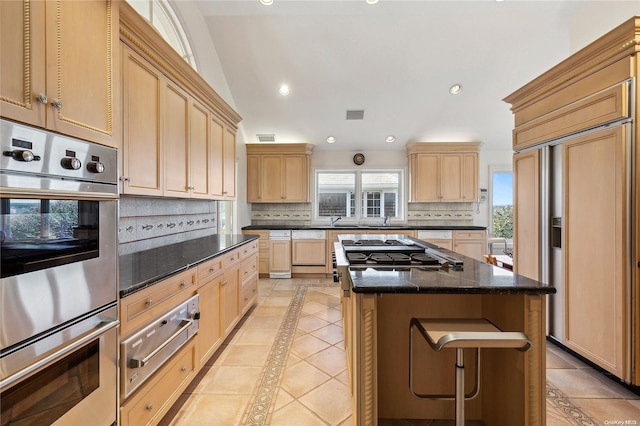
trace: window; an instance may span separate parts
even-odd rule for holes
[[[365,219],[391,217],[390,218],[402,219],[402,193],[403,171],[399,170],[371,171],[340,171],[316,170],[316,206],[315,215],[318,220],[333,217],[351,218],[355,221]]]
[[[128,3],[142,16],[149,21],[169,44],[195,69],[197,69],[194,56],[186,34],[175,13],[167,0],[127,0]]]
[[[513,238],[513,176],[511,167],[507,166],[502,167],[498,166],[490,166],[491,186],[490,197],[491,207],[490,214],[491,232],[495,237],[502,238],[509,240]]]

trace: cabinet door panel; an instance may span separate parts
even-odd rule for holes
[[[470,202],[474,202],[478,200],[478,185],[477,181],[478,177],[478,158],[477,154],[463,154],[463,172],[462,195],[463,201]]]
[[[539,221],[540,179],[540,159],[539,150],[516,154],[513,161],[514,186],[514,271],[521,275],[534,279],[539,279],[540,250],[540,225]]]
[[[161,77],[154,68],[138,55],[129,49],[124,47],[124,65],[123,69],[124,79],[124,134],[122,155],[125,180],[121,188],[122,193],[146,195],[162,195],[163,186],[161,173],[162,155],[159,116],[160,118],[160,96],[162,81]]]
[[[220,320],[220,294],[223,274],[212,279],[197,290],[200,297],[200,315],[198,336],[198,344],[197,348],[199,364],[202,365],[208,360],[222,340],[222,332]]]
[[[189,137],[190,163],[190,175],[191,196],[199,198],[210,198],[209,184],[210,180],[209,176],[210,170],[209,166],[211,154],[209,148],[209,134],[208,129],[209,113],[203,106],[192,100],[190,107],[189,121],[190,125]]]
[[[177,197],[189,197],[189,170],[188,166],[189,138],[188,130],[189,110],[189,98],[187,94],[171,84],[166,84],[164,95],[164,104],[162,110],[163,137],[165,166],[165,195]]]
[[[308,192],[308,179],[300,178],[308,175],[307,156],[297,155],[286,155],[284,158],[284,180],[283,184],[284,190],[284,197],[283,201],[290,202],[305,202],[309,201]]]
[[[443,202],[463,201],[462,190],[462,180],[463,160],[461,154],[442,154],[440,160],[440,191],[441,189],[440,200]]]
[[[415,160],[415,167],[413,171],[416,176],[413,183],[414,201],[423,202],[435,202],[440,201],[440,192],[439,187],[440,183],[439,160],[439,155],[435,154],[417,154]]]
[[[269,261],[269,272],[279,273],[280,272],[289,272],[291,269],[291,241],[282,241],[274,240],[269,242],[269,250],[270,254]]]
[[[46,1],[47,73],[47,94],[50,103],[56,98],[63,104],[59,110],[50,105],[47,108],[47,127],[58,132],[115,146],[118,137],[114,123],[120,112],[115,108],[119,104],[118,27],[118,2],[99,0],[95,1]]]
[[[223,167],[224,172],[223,179],[223,194],[226,199],[233,199],[236,195],[236,187],[235,183],[236,175],[236,143],[235,134],[225,128],[224,136],[223,151],[224,164]]]
[[[621,128],[594,133],[563,144],[563,190],[565,195],[563,209],[563,258],[566,299],[566,345],[619,377],[625,377],[626,336],[624,328],[625,312],[626,253],[625,214],[627,210],[626,197],[626,171],[624,134]]]
[[[239,315],[239,267],[237,265],[225,271],[224,275],[224,279],[222,287],[222,302],[221,307],[222,323],[222,327],[224,331],[224,336],[227,336],[231,331]]]
[[[261,202],[260,185],[261,168],[259,155],[247,155],[247,202]]]
[[[281,202],[283,197],[282,184],[283,176],[282,155],[262,155],[261,164],[261,198],[262,202]]]
[[[45,77],[45,31],[28,31],[34,28],[45,28],[45,3],[28,1],[0,1],[0,8],[0,79],[0,111],[2,116],[15,120],[41,127],[46,125],[45,114],[46,106],[36,101],[36,96],[40,93],[46,94]]]
[[[223,151],[224,129],[223,125],[214,117],[212,115],[210,122],[211,127],[210,128],[211,135],[210,139],[211,159],[210,174],[211,172],[210,193],[215,197],[220,199],[223,195],[223,169],[224,155]]]

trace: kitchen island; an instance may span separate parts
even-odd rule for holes
[[[438,248],[439,253],[457,258],[463,262],[462,267],[378,267],[349,265],[340,243],[336,243],[336,254],[343,290],[342,308],[355,425],[377,425],[379,419],[454,419],[454,400],[422,400],[414,397],[409,388],[409,326],[411,318],[486,318],[505,331],[520,331],[526,333],[533,344],[528,352],[521,352],[511,349],[482,349],[481,359],[479,395],[465,403],[467,419],[480,421],[487,425],[545,425],[545,415],[546,295],[555,293],[555,289],[507,270]],[[455,350],[435,352],[420,338],[414,338],[412,380],[417,394],[454,394]],[[474,350],[465,350],[466,365],[466,394],[473,390],[476,360]],[[437,248],[420,240],[409,239],[430,249]]]

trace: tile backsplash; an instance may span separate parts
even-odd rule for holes
[[[168,199],[127,196],[121,196],[119,203],[119,222],[118,226],[119,254],[123,255],[192,239],[217,234],[217,202],[208,200]]]
[[[470,226],[474,224],[474,218],[477,213],[477,203],[408,203],[406,222],[407,226]],[[251,224],[256,226],[265,225],[284,225],[301,226],[310,225],[313,215],[311,203],[293,203],[289,204],[269,203],[252,203]]]

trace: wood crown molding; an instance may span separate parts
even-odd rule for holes
[[[568,86],[576,81],[596,72],[627,56],[633,55],[640,50],[640,16],[635,16],[617,27],[569,57],[502,100],[512,105],[511,109],[514,113],[523,109],[540,99]]]
[[[246,154],[302,154],[311,155],[315,145],[304,143],[294,143],[290,144],[282,143],[259,143],[255,144],[246,144]]]
[[[155,29],[126,2],[121,2],[120,9],[120,40],[149,60],[169,78],[187,90],[223,119],[227,125],[235,131],[242,118],[162,37]]]
[[[473,153],[478,153],[481,143],[479,142],[411,142],[406,145],[407,155],[422,153],[460,152]]]

